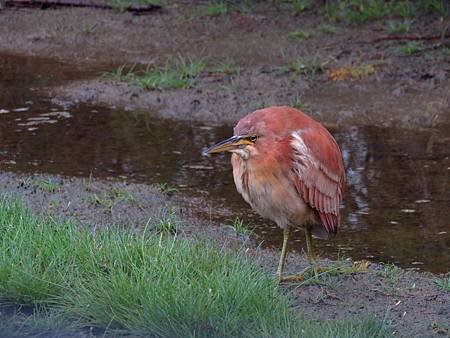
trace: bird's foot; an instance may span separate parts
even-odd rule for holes
[[[308,279],[310,278],[309,275],[309,271],[311,268],[311,266],[309,266],[299,273],[297,274],[285,276],[280,276],[282,275],[278,274],[278,280],[279,284],[284,283],[296,283],[303,282]]]
[[[340,272],[343,273],[364,273],[369,271],[370,262],[366,260],[362,260],[360,261],[354,261],[351,267],[345,267],[341,268]]]
[[[311,280],[319,281],[319,279],[325,272],[326,274],[326,268],[320,267],[317,263],[313,263],[307,267],[304,271],[303,273],[305,276],[307,281],[313,281]]]
[[[370,262],[364,260],[362,261],[358,261],[353,263],[352,267],[328,267],[330,268],[320,266],[316,263],[313,263],[302,271],[301,273],[293,275],[283,276],[278,275],[278,284],[287,283],[299,283],[306,284],[320,282],[320,278],[326,275],[332,275],[350,273],[362,273],[367,272]]]
[[[296,275],[291,275],[279,277],[278,280],[279,284],[286,283],[295,283],[302,282],[306,279],[305,278],[304,274],[298,274]]]

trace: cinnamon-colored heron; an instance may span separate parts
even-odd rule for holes
[[[346,180],[342,157],[338,144],[324,126],[299,110],[288,107],[271,107],[252,112],[240,120],[235,127],[233,136],[208,148],[203,154],[232,152],[231,160],[234,180],[237,190],[258,214],[273,221],[282,229],[284,234],[282,250],[277,271],[279,281],[292,280],[292,276],[283,278],[289,235],[292,227],[300,227],[305,230],[308,259],[311,265],[315,265],[315,257],[312,245],[312,237],[327,238],[338,231],[340,223],[340,206]]]

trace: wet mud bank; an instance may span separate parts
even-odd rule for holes
[[[194,88],[181,90],[149,91],[132,84],[101,79],[86,81],[77,81],[67,85],[50,89],[50,94],[63,102],[86,103],[124,108],[128,110],[151,109],[159,116],[188,121],[199,121],[207,123],[233,125],[246,114],[262,107],[282,105],[292,105],[306,111],[316,119],[327,125],[340,126],[357,125],[361,126],[374,125],[386,127],[419,128],[430,128],[441,125],[450,125],[450,112],[448,94],[450,87],[448,83],[430,92],[417,90],[406,91],[399,88],[398,84],[385,82],[331,83],[327,80],[310,83],[300,77],[293,78],[273,72],[263,73],[259,70],[250,70],[241,72],[231,85],[229,79],[205,76]]]
[[[446,48],[437,48],[434,40],[419,41],[419,47],[412,51],[406,49],[405,41],[384,39],[399,20],[388,18],[354,27],[340,23],[330,23],[320,5],[295,16],[288,6],[274,6],[264,3],[254,5],[251,11],[243,14],[235,12],[214,17],[205,16],[201,11],[202,7],[169,2],[162,10],[144,16],[83,9],[65,9],[46,11],[6,9],[0,11],[0,50],[29,55],[43,56],[65,61],[72,67],[97,69],[96,75],[87,80],[76,77],[55,88],[47,88],[42,91],[66,102],[86,102],[130,109],[153,109],[159,116],[194,121],[233,124],[248,112],[269,105],[290,105],[299,107],[325,123],[343,125],[372,125],[414,128],[450,125],[450,81],[449,77],[450,59]],[[152,91],[142,89],[134,84],[108,80],[98,74],[106,70],[115,71],[119,65],[163,66],[170,60],[180,56],[195,61],[201,61],[211,66],[230,61],[240,68],[238,73],[226,75],[211,72],[211,67],[200,73],[192,88],[180,90],[167,89]],[[443,21],[435,14],[419,16],[420,24],[412,25],[408,34],[414,36],[435,36],[443,30]],[[303,33],[297,39],[295,32]]]

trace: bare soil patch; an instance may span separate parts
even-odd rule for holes
[[[193,88],[180,90],[147,91],[128,83],[120,83],[102,78],[77,81],[49,90],[53,95],[71,101],[85,101],[135,109],[155,109],[160,115],[187,120],[199,120],[212,123],[233,123],[248,112],[264,106],[287,104],[298,106],[324,122],[334,124],[382,125],[408,127],[429,127],[450,123],[449,97],[450,93],[449,58],[445,49],[437,48],[434,40],[424,42],[422,50],[407,56],[402,50],[402,40],[376,40],[389,34],[389,27],[394,17],[355,27],[332,23],[333,33],[319,29],[328,23],[320,6],[295,16],[288,7],[259,4],[248,14],[233,13],[216,17],[202,16],[198,6],[172,4],[159,11],[143,16],[85,9],[66,9],[42,11],[27,9],[8,9],[0,11],[0,50],[50,57],[103,70],[124,64],[151,65],[164,65],[167,60],[180,55],[204,60],[210,64],[232,59],[242,70],[234,76],[222,76],[205,71],[198,78]],[[442,22],[437,15],[422,15],[419,24],[414,24],[407,35],[428,36],[438,35],[442,30]],[[280,72],[280,68],[298,60],[314,60],[323,66],[323,71],[314,75]],[[343,67],[356,67],[375,64],[374,71],[358,78],[338,80],[329,74]],[[294,39],[291,33],[299,30],[308,32],[308,38]]]

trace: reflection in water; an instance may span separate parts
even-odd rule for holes
[[[6,65],[0,62],[0,86],[2,93],[0,100],[0,148],[0,169],[15,171],[101,177],[117,177],[145,183],[165,182],[191,195],[200,195],[209,198],[212,209],[220,212],[201,216],[222,221],[225,213],[230,219],[237,216],[256,226],[257,239],[265,241],[263,245],[281,245],[281,231],[273,224],[256,216],[236,192],[232,179],[229,155],[224,154],[209,158],[201,157],[201,149],[232,134],[232,127],[212,127],[187,122],[183,123],[153,118],[149,112],[129,112],[80,105],[64,109],[37,95],[29,88],[36,84],[19,76],[17,81],[1,69]],[[348,188],[344,202],[342,232],[332,240],[315,242],[322,254],[331,257],[346,255],[357,259],[370,257],[375,260],[397,263],[406,267],[418,267],[431,271],[448,271],[450,264],[450,218],[448,214],[450,202],[450,130],[411,131],[396,129],[361,128],[332,131],[343,151],[348,180]],[[292,242],[292,249],[303,249],[303,233],[298,230]],[[21,107],[30,109],[13,111]]]
[[[367,169],[366,161],[368,153],[367,146],[364,135],[361,131],[356,128],[351,128],[347,133],[343,133],[335,136],[338,142],[341,146],[344,162],[346,169],[348,186],[353,188],[348,189],[348,194],[352,194],[351,205],[348,207],[355,211],[348,213],[346,222],[349,228],[360,228],[360,215],[369,213],[368,198],[368,193],[364,178],[368,174]]]

